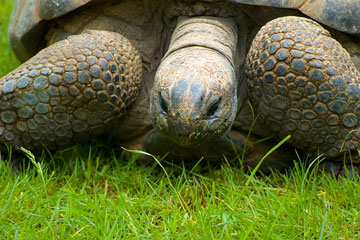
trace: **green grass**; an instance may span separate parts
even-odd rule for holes
[[[305,164],[296,164],[294,168],[284,173],[276,173],[266,176],[245,174],[238,164],[231,165],[224,162],[216,164],[203,161],[199,163],[170,163],[163,160],[143,162],[134,157],[126,159],[121,156],[106,143],[99,143],[78,145],[51,155],[45,154],[35,159],[29,154],[31,165],[17,175],[13,173],[9,163],[0,161],[0,239],[199,239],[360,239],[360,180],[358,175],[353,180],[345,179],[337,180],[319,171],[316,167],[310,170]],[[7,26],[12,4],[11,0],[0,0],[0,33],[0,77],[11,70],[18,64],[7,43]]]
[[[345,179],[339,181],[319,172],[315,169],[308,172],[306,167],[300,164],[286,174],[274,173],[270,176],[253,178],[249,185],[245,184],[248,178],[242,171],[226,164],[214,165],[200,163],[195,169],[191,170],[195,163],[185,166],[172,164],[162,161],[164,170],[155,162],[151,162],[146,165],[139,163],[135,157],[125,160],[108,153],[111,149],[100,145],[90,146],[79,146],[58,152],[53,157],[42,157],[29,168],[18,175],[13,174],[10,165],[0,162],[0,239],[116,239],[121,238],[144,239],[247,239],[354,239],[360,237],[360,219],[359,210],[360,196],[359,177],[353,180]]]
[[[0,77],[4,75],[12,70],[17,66],[18,66],[20,62],[17,59],[11,48],[9,47],[8,40],[8,27],[10,19],[10,16],[14,0],[0,0],[0,50],[1,48],[0,55]]]

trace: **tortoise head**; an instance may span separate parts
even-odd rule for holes
[[[151,104],[150,109],[154,126],[172,141],[182,146],[189,146],[194,144],[198,144],[216,139],[223,135],[231,127],[237,112],[237,83],[233,64],[231,58],[227,55],[225,50],[215,46],[213,47],[193,43],[204,41],[200,38],[204,38],[207,43],[211,42],[211,37],[216,37],[221,38],[221,33],[216,33],[203,35],[195,30],[193,25],[189,34],[179,33],[182,28],[178,26],[173,35],[173,39],[168,52],[163,59],[155,76],[155,80],[150,99]],[[235,40],[227,36],[221,43],[223,48],[230,48],[229,53],[233,51],[232,46],[237,44]],[[196,23],[202,18],[189,20]],[[226,44],[226,40],[233,41],[231,44]],[[189,27],[190,23],[186,23],[184,28]],[[220,28],[219,26],[209,25],[215,28]],[[202,29],[210,24],[206,23],[206,26],[202,26]],[[190,44],[183,44],[188,41]],[[228,33],[222,33],[224,36]]]

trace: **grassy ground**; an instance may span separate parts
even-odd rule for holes
[[[164,161],[158,162],[150,162],[145,165],[136,158],[124,159],[113,151],[107,144],[98,142],[92,145],[79,145],[63,151],[33,159],[30,167],[17,175],[13,173],[8,163],[0,162],[0,239],[164,239],[360,239],[360,180],[357,175],[354,180],[345,179],[337,180],[314,169],[309,171],[306,166],[299,164],[285,173],[274,173],[269,176],[257,176],[247,183],[249,176],[237,165],[233,166],[226,163],[212,164],[204,161],[200,163],[172,164]],[[8,0],[0,0],[0,77],[11,70],[18,64],[7,43],[6,32],[12,1]]]

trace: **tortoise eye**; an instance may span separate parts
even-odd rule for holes
[[[159,95],[158,100],[159,98],[158,102],[159,100],[158,106],[159,104],[159,108],[162,114],[167,115],[168,115],[168,104],[167,99],[166,101],[162,93],[160,92],[159,91]]]
[[[222,98],[218,98],[212,102],[209,106],[207,110],[206,115],[208,118],[212,118],[215,117],[215,116],[218,111],[220,105],[221,99]]]

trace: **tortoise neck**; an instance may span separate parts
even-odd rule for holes
[[[237,113],[237,81],[234,64],[237,42],[237,30],[236,25],[232,20],[212,17],[195,17],[193,18],[180,18],[173,34],[169,48],[156,72],[154,83],[150,97],[150,108],[154,126],[172,141],[182,146],[187,146],[212,141],[219,138],[230,128]]]
[[[231,19],[216,17],[202,16],[200,17],[195,17],[191,18],[185,17],[179,17],[177,24],[172,36],[168,51],[165,55],[164,59],[176,51],[194,47],[198,47],[213,50],[222,55],[233,65],[237,43],[237,27],[235,22]]]

